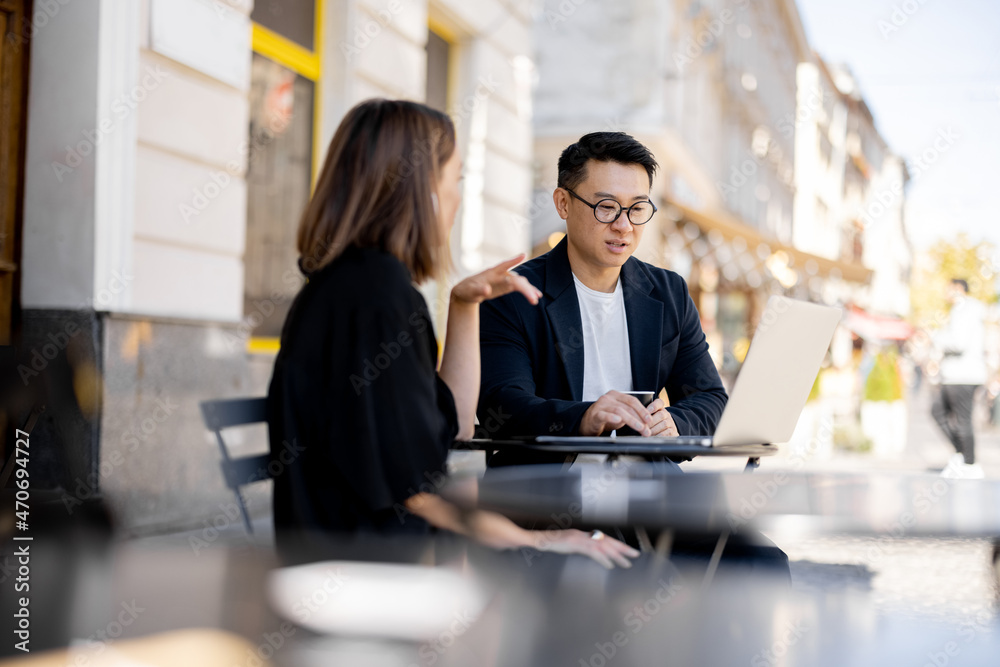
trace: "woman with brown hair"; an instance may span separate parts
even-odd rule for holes
[[[268,414],[272,457],[283,467],[274,484],[274,520],[278,546],[300,543],[311,535],[335,533],[425,534],[436,528],[463,534],[496,548],[532,547],[563,553],[584,553],[606,566],[627,566],[637,552],[612,538],[596,540],[578,530],[535,532],[524,530],[501,516],[485,512],[463,513],[434,493],[441,480],[452,440],[472,437],[480,380],[478,321],[480,302],[515,291],[536,305],[542,294],[523,278],[509,271],[523,255],[458,282],[451,290],[444,349],[438,370],[436,341],[427,304],[413,283],[444,276],[448,267],[448,235],[461,200],[461,163],[450,118],[419,103],[370,99],[349,110],[333,138],[313,196],[303,216],[298,235],[300,266],[309,280],[296,297],[285,323],[268,395]]]

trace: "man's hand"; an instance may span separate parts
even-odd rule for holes
[[[665,408],[663,401],[658,398],[644,408],[636,397],[612,390],[598,399],[584,414],[580,427],[580,435],[591,436],[628,426],[635,430],[640,436],[675,436],[679,434],[672,416]]]
[[[652,421],[650,425],[651,435],[656,436],[677,436],[679,433],[671,414],[666,410],[663,402],[660,398],[656,398],[647,408],[651,415]]]
[[[636,397],[613,390],[611,390],[594,402],[583,415],[579,429],[580,435],[589,436],[596,436],[606,431],[617,429],[627,425],[632,428],[640,435],[648,436],[652,434],[653,417]],[[659,404],[662,410],[663,405],[661,400]]]

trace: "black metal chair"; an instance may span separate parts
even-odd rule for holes
[[[0,474],[0,489],[6,488],[8,482],[14,470],[16,455],[16,447],[11,447],[10,452]],[[33,407],[26,418],[22,426],[19,430],[30,435],[42,413],[45,411],[45,405]]]
[[[220,465],[226,484],[234,493],[248,533],[254,533],[241,490],[242,486],[269,479],[268,465],[270,461],[269,453],[234,458],[230,454],[221,432],[225,428],[266,422],[266,397],[255,398],[227,399],[204,401],[200,403],[203,420],[207,428],[215,433],[222,458]]]

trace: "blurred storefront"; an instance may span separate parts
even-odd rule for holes
[[[746,354],[753,331],[769,297],[775,294],[831,305],[840,305],[849,301],[852,292],[869,281],[872,272],[860,264],[834,260],[807,253],[763,235],[724,211],[706,213],[693,210],[677,203],[670,203],[663,208],[659,229],[663,239],[663,264],[686,277],[691,294],[701,313],[702,323],[721,372],[727,380],[734,378]]]

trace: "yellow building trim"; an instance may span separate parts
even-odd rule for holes
[[[259,53],[292,70],[304,77],[315,82],[319,81],[321,73],[319,52],[312,52],[296,43],[254,22],[252,29],[252,47],[255,52]]]
[[[458,92],[460,88],[460,71],[459,67],[461,43],[459,33],[450,26],[433,16],[428,16],[428,29],[444,39],[449,44],[449,59],[447,77],[447,90],[446,109],[454,109],[458,98]]]
[[[247,342],[246,348],[248,353],[253,354],[276,354],[280,348],[280,339],[276,337],[251,337]]]
[[[322,55],[325,36],[325,0],[316,0],[315,5],[314,30],[314,51],[310,50],[257,23],[252,24],[252,47],[254,51],[293,71],[314,83],[313,93],[314,103],[313,107],[312,134],[313,138],[310,183],[310,190],[314,190],[322,154],[322,106],[321,83],[323,59]]]
[[[458,44],[459,40],[457,32],[443,22],[433,16],[428,16],[428,28],[440,36],[452,45]]]
[[[285,67],[313,82],[312,152],[310,186],[310,192],[315,188],[322,150],[322,93],[323,52],[325,36],[325,8],[326,0],[315,0],[314,33],[314,50],[312,51],[256,23],[252,23],[252,50]],[[276,337],[251,337],[247,342],[246,349],[249,354],[276,354],[280,348],[280,339]]]
[[[314,55],[316,60],[317,76],[314,82],[314,97],[313,120],[311,174],[310,193],[314,191],[323,154],[322,111],[321,78],[323,71],[323,51],[325,36],[325,0],[316,0],[315,12]]]
[[[801,269],[810,260],[815,262],[819,273],[825,276],[837,273],[845,280],[861,284],[869,284],[874,272],[858,261],[835,260],[811,254],[771,238],[765,238],[754,228],[737,217],[722,209],[696,210],[672,201],[664,202],[681,213],[681,220],[690,220],[706,231],[717,230],[728,240],[738,237],[742,237],[750,248],[755,248],[764,242],[774,255],[782,250],[785,254],[783,260],[792,259],[796,269]]]

